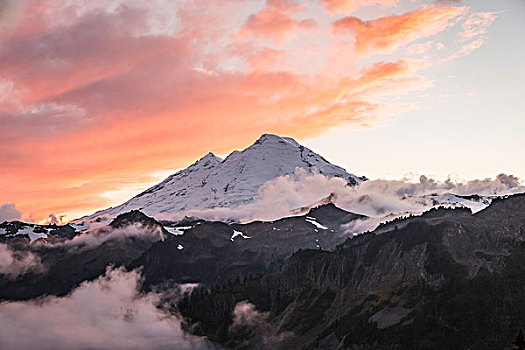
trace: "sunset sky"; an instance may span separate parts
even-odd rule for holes
[[[68,220],[119,203],[211,151],[222,156],[252,144],[263,132],[292,137],[352,173],[373,178],[399,179],[414,174],[426,174],[442,179],[450,175],[463,179],[486,178],[505,172],[525,179],[525,0],[460,1],[360,0],[219,0],[170,1],[106,0],[0,0],[0,204],[13,203],[24,219],[39,222],[54,214]]]

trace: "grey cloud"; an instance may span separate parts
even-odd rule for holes
[[[267,321],[270,312],[261,312],[256,309],[255,305],[247,301],[242,301],[237,303],[233,312],[233,322],[229,329],[230,336],[233,338],[243,338],[248,333],[252,339],[252,345],[257,344],[257,348],[272,349],[291,348],[285,344],[294,334],[290,332],[280,332],[272,327]]]
[[[20,220],[21,216],[21,212],[20,211],[16,209],[16,205],[13,203],[7,203],[0,206],[0,223],[6,221]]]
[[[62,244],[65,246],[82,249],[85,246],[90,247],[97,246],[109,240],[119,239],[129,237],[136,237],[149,238],[154,241],[163,240],[164,236],[160,228],[153,228],[145,227],[140,224],[135,224],[133,225],[129,225],[122,228],[114,228],[110,226],[105,226],[89,230],[75,237],[71,240]]]
[[[242,301],[237,303],[234,309],[233,314],[233,322],[230,328],[242,327],[247,326],[245,327],[253,328],[261,326],[265,324],[269,313],[259,312],[254,305],[247,301]]]
[[[0,0],[0,28],[5,27],[10,27],[16,24],[20,18],[20,16],[27,5],[28,0]]]
[[[29,251],[11,249],[7,244],[0,243],[0,274],[9,279],[14,279],[19,276],[30,272],[37,273],[41,273],[45,271],[45,269],[40,258],[36,255]]]
[[[435,0],[435,4],[438,5],[458,5],[462,3],[464,1],[460,0]]]
[[[140,293],[140,275],[138,271],[126,272],[121,269],[108,269],[105,275],[93,281],[83,283],[69,295],[64,297],[46,297],[37,300],[21,302],[4,302],[0,304],[0,349],[55,349],[59,350],[72,349],[200,349],[214,348],[206,339],[186,334],[181,326],[181,319],[158,308],[159,295],[154,293]]]

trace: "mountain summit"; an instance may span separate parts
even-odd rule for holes
[[[180,213],[189,210],[199,210],[226,207],[230,208],[253,202],[263,184],[280,176],[295,174],[299,168],[313,174],[320,174],[330,177],[339,177],[345,179],[351,187],[367,179],[346,172],[343,168],[330,163],[321,156],[300,144],[291,138],[268,134],[263,134],[253,145],[241,151],[234,151],[223,160],[212,153],[209,153],[188,167],[170,176],[160,183],[141,193],[119,206],[100,211],[90,216],[83,218],[88,220],[104,216],[114,217],[122,213],[138,209],[151,216]]]

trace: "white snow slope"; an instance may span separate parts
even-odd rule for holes
[[[161,214],[165,216],[191,210],[198,210],[227,207],[231,208],[253,202],[260,188],[263,184],[280,176],[295,174],[298,168],[304,169],[310,173],[319,173],[329,177],[339,177],[345,179],[351,186],[366,180],[366,178],[347,173],[344,169],[328,162],[321,156],[301,145],[292,139],[264,133],[253,145],[242,151],[234,151],[223,160],[211,153],[208,154],[187,168],[170,176],[163,181],[129,200],[121,205],[103,210],[78,220],[85,220],[89,221],[101,217],[114,217],[121,213],[136,209],[143,211],[146,215],[157,216]]]

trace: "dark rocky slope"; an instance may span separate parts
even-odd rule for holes
[[[518,329],[525,324],[525,195],[518,195],[505,199],[497,200],[487,209],[474,215],[444,209],[434,210],[419,218],[410,218],[408,224],[402,221],[391,230],[378,235],[374,232],[351,238],[331,252],[320,250],[301,250],[285,261],[278,271],[249,277],[220,286],[207,293],[202,293],[183,309],[183,313],[197,325],[196,333],[208,335],[212,340],[233,348],[276,348],[423,349],[502,349],[509,346]],[[239,333],[232,325],[234,306],[245,299],[253,303],[260,312],[269,312],[264,325],[252,325]],[[268,343],[261,346],[261,328]]]
[[[165,241],[156,243],[128,267],[133,268],[142,267],[147,285],[154,285],[167,280],[173,280],[179,282],[197,282],[212,286],[242,277],[252,273],[265,273],[276,269],[297,250],[311,248],[333,249],[347,238],[349,233],[341,226],[357,220],[364,220],[366,217],[341,210],[331,203],[311,210],[307,215],[285,218],[272,222],[254,222],[246,224],[227,224],[219,222],[197,222],[181,236],[175,236]]]
[[[184,228],[162,224],[137,211],[121,215],[110,224],[94,232],[80,234],[67,228],[48,230],[50,241],[30,241],[23,235],[9,235],[5,241],[13,250],[31,252],[41,259],[47,271],[24,274],[16,277],[0,276],[0,299],[31,299],[48,294],[64,295],[84,281],[94,279],[103,274],[109,265],[143,269],[144,288],[165,292],[168,301],[175,284],[197,281],[201,286],[182,300],[172,300],[188,322],[188,329],[228,348],[247,349],[338,349],[503,349],[510,344],[518,329],[525,326],[525,194],[495,200],[490,207],[474,215],[463,209],[436,209],[419,216],[399,220],[380,226],[376,231],[349,238],[344,225],[365,218],[342,210],[331,204],[312,209],[307,215],[287,218],[271,222],[255,222],[243,225],[187,220]],[[240,305],[248,306],[244,324],[235,323],[234,309]]]
[[[230,224],[198,220],[185,222],[186,229],[184,235],[172,235],[162,224],[138,211],[121,214],[107,226],[88,232],[80,233],[65,225],[55,230],[45,239],[39,239],[30,244],[27,235],[8,235],[6,241],[16,252],[31,252],[40,259],[46,271],[31,272],[12,278],[0,275],[0,300],[29,299],[49,294],[65,295],[84,281],[92,280],[104,274],[108,266],[123,266],[129,269],[140,268],[143,272],[146,288],[167,282],[173,283],[198,282],[211,286],[253,273],[272,271],[294,252],[300,249],[321,247],[331,249],[343,242],[347,235],[340,226],[355,220],[363,220],[364,216],[348,213],[330,204],[323,208],[314,209],[306,216],[291,217],[272,222],[255,222],[247,224]]]
[[[70,235],[71,239],[58,239],[57,235],[51,236],[43,242],[36,241],[29,246],[27,237],[21,242],[9,240],[9,245],[18,252],[30,252],[40,259],[46,271],[31,272],[12,278],[0,275],[0,300],[18,300],[29,299],[51,294],[60,296],[68,293],[82,282],[92,280],[104,274],[108,266],[126,266],[136,259],[149,248],[155,241],[166,239],[169,235],[159,223],[136,210],[119,216],[108,226],[89,233],[83,233],[75,232],[63,227],[59,232],[65,232]],[[14,236],[19,241],[21,236]]]

